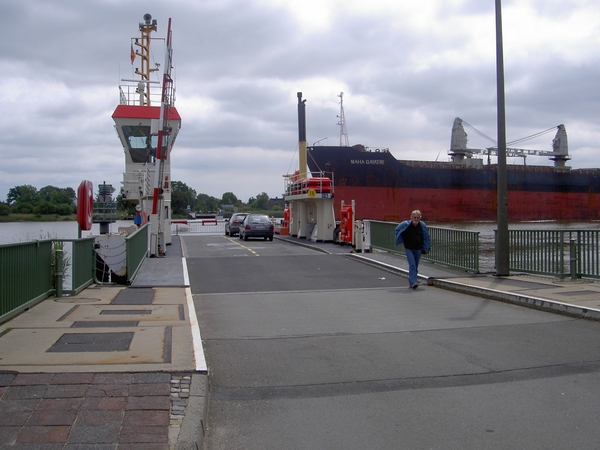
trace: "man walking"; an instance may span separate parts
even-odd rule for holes
[[[404,244],[406,254],[409,265],[409,282],[410,288],[415,289],[419,286],[417,274],[421,254],[427,254],[430,249],[430,236],[426,224],[420,220],[422,216],[420,210],[414,210],[411,214],[411,219],[401,222],[395,229],[396,245]]]

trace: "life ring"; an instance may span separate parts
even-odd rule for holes
[[[93,202],[93,186],[91,182],[87,180],[83,180],[79,186],[77,192],[77,221],[82,231],[83,230],[91,230],[92,226]]]

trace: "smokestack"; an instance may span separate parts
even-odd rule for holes
[[[298,102],[298,120],[299,142],[299,165],[300,179],[307,179],[307,154],[306,131],[306,121],[305,104],[306,100],[302,100],[302,92],[297,92]]]

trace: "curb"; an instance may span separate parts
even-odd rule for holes
[[[201,450],[203,446],[203,441],[205,434],[208,411],[208,398],[209,394],[208,375],[204,374],[192,374],[192,378],[190,388],[190,394],[186,408],[185,415],[182,421],[176,445],[174,450]]]
[[[467,285],[443,279],[418,275],[419,278],[425,281],[427,285],[453,291],[518,305],[577,318],[592,320],[600,320],[600,311],[590,309],[571,304],[518,294],[509,292],[486,288]],[[407,274],[408,270],[361,256],[357,254],[348,254],[346,256],[368,265],[381,268],[393,273],[397,273]]]
[[[600,311],[590,309],[566,303],[544,299],[537,297],[526,296],[514,293],[503,291],[466,285],[448,280],[430,278],[427,284],[440,288],[462,293],[478,296],[490,299],[541,310],[548,312],[556,313],[573,317],[591,320],[600,320]]]

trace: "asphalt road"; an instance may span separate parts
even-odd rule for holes
[[[185,236],[182,241],[209,369],[210,391],[208,426],[204,450],[229,449],[531,449],[599,448],[600,436],[600,323],[566,317],[425,286],[411,291],[405,278],[349,259],[341,255],[330,255],[280,241],[244,241],[223,236]]]

